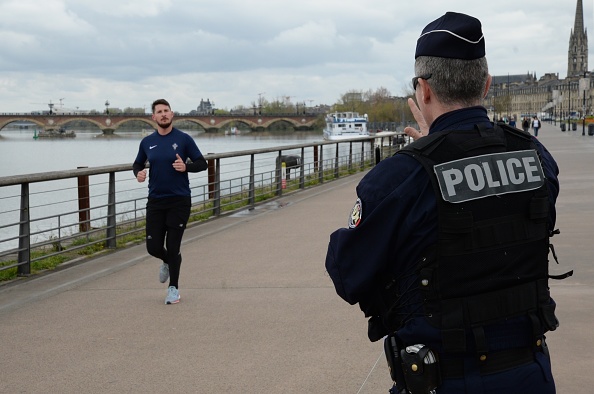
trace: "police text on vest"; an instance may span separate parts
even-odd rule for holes
[[[456,203],[497,195],[533,190],[542,186],[545,179],[541,165],[535,150],[518,151],[490,154],[456,160],[434,166],[442,196],[445,201]]]

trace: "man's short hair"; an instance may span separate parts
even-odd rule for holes
[[[164,99],[156,99],[152,104],[152,113],[156,112],[155,111],[155,107],[158,105],[165,105],[169,107],[170,110],[171,108],[171,107],[168,101]]]
[[[431,74],[431,78],[426,81],[431,87],[438,101],[446,105],[462,105],[466,107],[480,105],[484,97],[484,90],[489,76],[488,69],[488,64],[485,57],[472,60],[455,59],[439,57],[421,56],[416,59],[415,64],[415,71],[416,75],[426,75]]]

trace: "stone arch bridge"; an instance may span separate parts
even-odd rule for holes
[[[197,115],[175,114],[173,121],[174,127],[177,122],[184,121],[195,123],[201,127],[207,132],[218,132],[226,129],[232,125],[237,126],[243,125],[243,128],[248,128],[252,131],[263,131],[267,130],[276,123],[283,122],[289,123],[296,130],[312,130],[318,116],[314,114],[274,114],[252,115]],[[0,114],[0,131],[7,125],[17,122],[32,122],[44,131],[59,130],[65,128],[67,124],[73,121],[82,121],[96,125],[105,134],[111,134],[124,124],[131,121],[141,121],[151,128],[156,128],[156,124],[152,119],[152,115],[132,114],[52,114],[37,115],[29,114]]]

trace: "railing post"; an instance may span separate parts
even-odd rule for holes
[[[379,146],[375,146],[374,150],[375,152],[375,165],[379,164],[379,163],[381,160],[381,150]]]
[[[77,177],[78,181],[78,196],[79,230],[81,232],[88,232],[90,229],[90,206],[89,179],[88,175],[82,175]],[[88,167],[77,167],[79,169],[86,168]]]
[[[339,178],[339,144],[337,141],[336,146],[335,154],[334,167],[334,176],[335,178]]]
[[[276,195],[278,196],[282,196],[282,150],[278,150],[278,156],[276,160],[275,178],[276,190]]]
[[[364,150],[365,141],[361,142],[361,153],[360,166],[360,170],[363,170],[365,167],[365,148]]]
[[[115,180],[115,173],[110,171],[109,175],[108,196],[107,228],[106,239],[106,246],[109,248],[116,248],[117,244],[116,239],[116,203]]]
[[[323,149],[324,145],[320,145],[319,148],[319,172],[318,170],[319,176],[319,183],[322,184],[324,183],[324,160]]]
[[[353,141],[349,142],[349,150],[348,163],[348,167],[349,173],[352,169],[353,153]]]
[[[304,189],[305,187],[305,174],[304,170],[305,156],[305,149],[303,146],[301,149],[301,154],[300,173],[300,178],[299,185],[300,189]]]
[[[256,206],[255,205],[255,163],[254,156],[253,152],[250,156],[250,168],[249,185],[248,200],[248,204],[252,207]]]
[[[214,187],[214,191],[213,212],[214,216],[219,216],[221,211],[221,205],[220,170],[220,158],[215,159],[215,168]]]
[[[21,183],[21,190],[20,212],[19,233],[18,264],[17,273],[18,276],[26,276],[31,274],[31,260],[30,247],[31,243],[30,234],[29,186],[29,183]]]
[[[208,181],[209,199],[213,199],[214,198],[215,190],[215,180],[216,174],[215,165],[215,159],[209,159],[207,163],[208,173]],[[209,155],[211,154],[213,153],[209,153]]]

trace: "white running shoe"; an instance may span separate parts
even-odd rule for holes
[[[168,280],[169,276],[169,265],[163,262],[161,266],[160,265],[159,279],[160,283],[164,283]]]
[[[179,302],[180,301],[180,297],[179,290],[173,286],[169,286],[171,287],[168,287],[168,292],[165,300],[165,304],[175,304]]]

